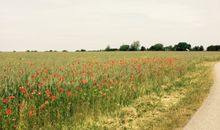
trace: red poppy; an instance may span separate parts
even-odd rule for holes
[[[62,88],[58,88],[59,93],[60,92],[63,92],[65,90]]]
[[[104,96],[106,96],[106,93],[101,94]]]
[[[42,95],[42,92],[39,92],[38,95]]]
[[[93,82],[94,86],[95,85],[97,81],[94,79]]]
[[[31,106],[30,111],[34,111],[35,109],[36,108],[32,107]]]
[[[33,79],[37,76],[34,75],[32,75],[31,78]]]
[[[31,111],[28,112],[29,117],[32,117],[33,116],[33,112]]]
[[[87,82],[87,80],[81,80],[82,85],[83,84],[86,84]]]
[[[27,85],[30,85],[30,83],[28,82],[24,83]]]
[[[49,96],[53,95],[51,94],[53,93],[48,90],[46,90],[47,95]]]
[[[40,82],[40,86],[43,87],[44,85],[44,83],[42,82]]]
[[[53,101],[56,99],[56,96],[53,96],[49,97],[50,100]]]
[[[62,76],[61,79],[63,81],[66,79]]]
[[[14,99],[16,97],[14,96],[9,96],[10,99]]]
[[[21,108],[22,106],[21,102],[19,105],[18,103],[18,108]]]
[[[47,101],[46,100],[44,104],[47,105],[50,103]]]
[[[21,92],[26,93],[28,91],[23,87],[18,88],[21,90],[19,91],[23,91]]]
[[[34,98],[34,97],[31,93],[29,96],[30,98]]]
[[[43,71],[44,73],[48,73],[49,71],[49,69],[44,69]]]
[[[6,102],[7,104],[9,100],[7,98],[2,101],[2,102],[6,104]]]
[[[6,115],[11,115],[12,111],[12,110],[9,109],[6,111]]]
[[[40,109],[44,110],[46,107],[44,106],[40,106]]]
[[[71,95],[72,97],[72,94],[69,90],[68,92],[67,90],[66,95],[70,97]]]

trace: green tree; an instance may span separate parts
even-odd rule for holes
[[[199,50],[202,51],[204,51],[204,47],[202,46],[200,46]]]
[[[220,45],[212,45],[207,47],[207,51],[220,51]]]
[[[175,50],[178,51],[184,51],[191,50],[191,45],[185,42],[180,42],[176,45],[175,46]]]
[[[194,46],[192,49],[192,51],[200,51],[200,46]]]
[[[62,52],[69,52],[66,50],[62,50]]]
[[[163,44],[157,43],[159,44],[156,44],[150,47],[149,50],[152,51],[164,51],[164,47]]]
[[[146,51],[146,48],[143,46],[141,46],[141,51]]]
[[[135,41],[130,45],[130,49],[128,50],[133,51],[138,51],[140,47],[140,42],[139,41]]]
[[[170,45],[171,46],[168,46],[164,47],[164,50],[167,51],[174,51],[174,47]]]
[[[109,44],[105,49],[105,51],[110,51],[111,48]]]
[[[121,45],[119,49],[121,51],[128,51],[129,49],[129,45]]]

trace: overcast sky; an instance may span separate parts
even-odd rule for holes
[[[0,0],[0,50],[4,50],[8,51],[15,50],[47,50],[52,49],[59,50],[68,49],[66,50],[87,49],[100,49],[105,48],[108,44],[112,47],[119,47],[121,44],[130,43],[135,40],[139,40],[141,44],[147,47],[155,43],[162,43],[166,45],[178,43],[180,41],[186,41],[193,45],[198,45],[202,44],[205,46],[213,44],[220,44],[220,0]]]

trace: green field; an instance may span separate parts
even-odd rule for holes
[[[93,130],[103,129],[118,130],[131,129],[141,130],[146,129],[176,129],[181,128],[186,124],[190,117],[198,108],[206,97],[213,82],[213,65],[220,60],[220,53],[214,52],[213,53],[207,52],[108,52],[66,53],[56,52],[28,53],[19,52],[15,53],[0,53],[0,129],[65,129],[95,129]]]

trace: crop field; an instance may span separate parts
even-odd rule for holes
[[[136,130],[151,129],[178,129],[183,127],[198,108],[206,97],[213,82],[213,75],[212,70],[215,63],[220,60],[220,53],[196,52],[108,52],[65,53],[53,52],[31,53],[17,52],[15,53],[0,53],[0,129],[20,129],[24,130],[35,129],[79,129],[86,130],[90,129],[95,130],[113,130],[117,129],[121,130],[128,129]]]

